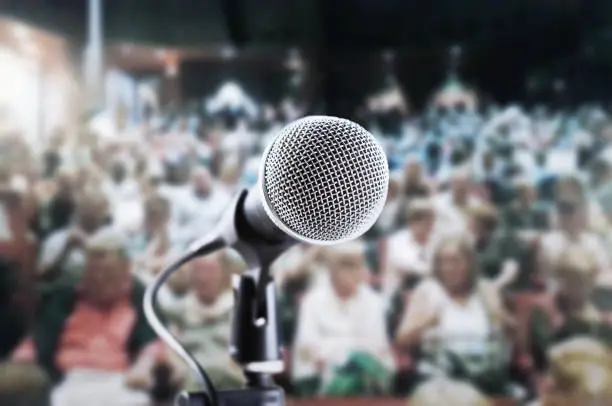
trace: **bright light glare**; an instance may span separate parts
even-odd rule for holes
[[[32,143],[36,135],[36,128],[38,124],[38,112],[37,103],[38,97],[36,83],[36,70],[26,59],[22,58],[10,51],[0,48],[0,90],[0,108],[8,112],[9,116],[14,123],[19,123],[18,127],[29,141]]]
[[[24,26],[20,24],[15,24],[13,30],[15,37],[21,40],[26,40],[29,36],[30,32],[29,29]]]
[[[207,109],[210,111],[217,111],[224,108],[235,109],[244,108],[249,115],[256,115],[258,110],[256,105],[253,100],[249,97],[239,84],[233,81],[228,81],[223,84],[218,91],[207,103]]]
[[[33,42],[29,41],[23,44],[23,48],[26,53],[31,56],[36,56],[39,54],[39,50],[38,45]]]

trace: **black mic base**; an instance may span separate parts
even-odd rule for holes
[[[264,388],[248,388],[232,390],[220,390],[217,392],[218,402],[218,406],[285,406],[285,400],[284,391],[278,387],[266,387]],[[175,402],[176,406],[213,406],[205,393],[197,392],[181,393]]]

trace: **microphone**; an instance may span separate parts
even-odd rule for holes
[[[313,116],[298,120],[284,127],[263,154],[258,184],[248,193],[244,208],[247,221],[260,236],[272,240],[283,240],[288,238],[307,243],[323,245],[336,244],[357,238],[370,229],[380,214],[386,201],[389,173],[387,159],[383,150],[370,133],[357,124],[345,119],[323,116]]]
[[[382,211],[386,200],[389,177],[388,163],[384,151],[372,134],[357,124],[345,119],[327,116],[311,116],[294,121],[283,128],[264,152],[260,166],[258,183],[249,190],[242,190],[228,208],[215,228],[202,238],[192,243],[184,255],[156,277],[145,293],[144,310],[151,327],[197,374],[205,390],[200,393],[183,394],[179,399],[180,405],[232,406],[237,403],[260,406],[264,403],[276,406],[285,404],[283,392],[272,385],[271,374],[281,372],[283,368],[278,320],[276,312],[276,288],[269,272],[271,263],[291,246],[299,242],[322,245],[338,244],[358,238],[372,227]],[[163,325],[156,313],[154,304],[159,289],[171,274],[191,260],[224,248],[233,248],[243,257],[248,271],[234,279],[235,304],[229,350],[232,357],[244,370],[247,381],[247,389],[235,391],[216,391],[209,377],[195,359]]]

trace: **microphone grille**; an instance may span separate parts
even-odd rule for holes
[[[310,243],[329,244],[354,239],[366,232],[374,223],[380,214],[386,201],[389,176],[388,164],[385,154],[373,135],[357,124],[346,119],[324,116],[310,116],[291,123],[282,129],[263,157],[261,181],[266,206],[273,220],[296,238]]]

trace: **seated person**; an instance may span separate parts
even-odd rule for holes
[[[467,231],[469,218],[468,217],[467,210],[475,205],[482,203],[483,199],[475,193],[473,180],[471,174],[464,169],[460,169],[452,171],[449,190],[442,190],[432,197],[436,213],[436,222],[435,226],[436,232],[442,235],[452,235],[463,234]]]
[[[527,180],[520,180],[515,186],[515,190],[516,194],[515,198],[506,209],[503,216],[503,221],[505,226],[513,229],[528,230],[545,230],[549,228],[550,220],[550,215],[544,206],[538,202],[538,194],[537,190],[532,183]]]
[[[77,202],[75,217],[68,227],[55,231],[43,241],[40,253],[38,268],[42,278],[49,281],[59,278],[66,279],[73,281],[82,275],[85,260],[84,249],[86,239],[109,224],[109,203],[104,194],[98,192],[88,191],[82,193]]]
[[[175,228],[170,223],[171,206],[167,198],[155,195],[148,198],[144,203],[144,220],[141,228],[129,233],[130,254],[134,263],[134,272],[144,283],[148,283],[169,264],[173,253],[183,250]]]
[[[325,247],[315,245],[297,244],[286,252],[273,263],[272,268],[276,283],[279,289],[279,312],[283,343],[288,347],[292,345],[297,327],[297,317],[299,310],[300,299],[310,287],[311,290],[314,286],[329,284],[329,274],[324,264]]]
[[[244,379],[242,371],[232,360],[229,352],[232,310],[234,306],[234,299],[231,283],[231,278],[234,273],[231,267],[233,259],[229,251],[224,251],[213,255],[196,259],[189,264],[191,288],[182,304],[173,311],[168,313],[170,321],[177,329],[177,335],[186,349],[190,351],[207,372],[217,388],[222,389],[239,388],[243,383]],[[188,389],[195,389],[197,382],[187,382]]]
[[[469,226],[475,245],[477,266],[481,277],[494,281],[501,289],[515,283],[520,275],[522,284],[527,284],[530,275],[526,275],[520,270],[528,270],[529,246],[519,239],[517,234],[499,225],[499,214],[495,207],[484,203],[472,207],[469,211]]]
[[[549,348],[554,344],[575,336],[588,335],[601,339],[612,345],[612,328],[604,322],[603,316],[593,303],[592,298],[597,271],[597,265],[594,258],[583,248],[574,246],[563,253],[554,268],[554,273],[556,281],[555,286],[554,302],[548,308],[537,307],[532,310],[529,328],[530,335],[529,340],[533,359],[538,368],[544,369],[546,365],[545,357]]]
[[[402,183],[403,195],[408,202],[415,198],[425,198],[431,195],[432,189],[432,185],[427,180],[423,172],[423,166],[421,160],[414,156],[410,156],[404,166],[402,176]]]
[[[553,347],[549,354],[550,363],[546,381],[540,401],[535,405],[546,406],[561,406],[612,405],[612,356],[609,349],[597,341],[587,338],[581,337],[572,339]]]
[[[292,375],[298,395],[316,395],[344,396],[383,393],[388,392],[394,366],[391,351],[385,330],[384,307],[381,298],[365,283],[366,275],[363,243],[353,242],[328,248],[327,257],[331,283],[311,287],[302,301],[298,319],[298,326],[294,350]]]
[[[597,199],[591,196],[589,191],[578,177],[570,175],[561,177],[557,180],[555,187],[555,201],[560,202],[569,201],[578,203],[581,207],[584,224],[584,229],[596,234],[605,233],[609,227],[609,223]],[[562,222],[557,213],[553,212],[552,222],[553,226]]]
[[[142,306],[144,290],[131,276],[126,244],[120,235],[109,229],[104,229],[90,237],[85,246],[85,261],[84,272],[78,284],[56,288],[39,314],[30,337],[19,347],[14,355],[14,363],[33,362],[39,365],[56,385],[51,394],[51,406],[92,405],[147,405],[148,395],[129,386],[134,372],[143,370],[141,365],[152,364],[151,360],[155,357],[156,337],[145,318]]]
[[[434,239],[435,209],[430,201],[425,199],[415,199],[406,206],[406,227],[389,236],[383,263],[382,290],[385,297],[388,301],[404,286],[412,289],[420,279],[430,274],[430,264],[435,242]]]
[[[582,203],[571,200],[557,202],[557,212],[559,223],[559,228],[545,233],[540,240],[540,270],[549,281],[554,281],[554,266],[558,261],[561,255],[572,247],[581,247],[588,251],[588,256],[594,258],[597,264],[597,276],[598,284],[606,284],[610,282],[611,269],[608,255],[603,244],[598,235],[588,230],[586,220],[586,207]]]
[[[422,282],[414,292],[399,328],[396,338],[398,345],[420,351],[422,360],[420,364],[421,370],[427,374],[442,372],[450,376],[470,380],[488,394],[504,394],[508,378],[505,373],[510,365],[510,355],[512,347],[508,333],[513,321],[503,308],[500,294],[496,285],[480,279],[475,268],[475,254],[473,246],[469,241],[459,237],[448,237],[441,241],[435,253],[431,278]]]
[[[464,406],[491,406],[491,402],[476,389],[469,384],[447,379],[433,379],[419,386],[412,395],[409,402],[409,406],[439,406],[443,405]]]

